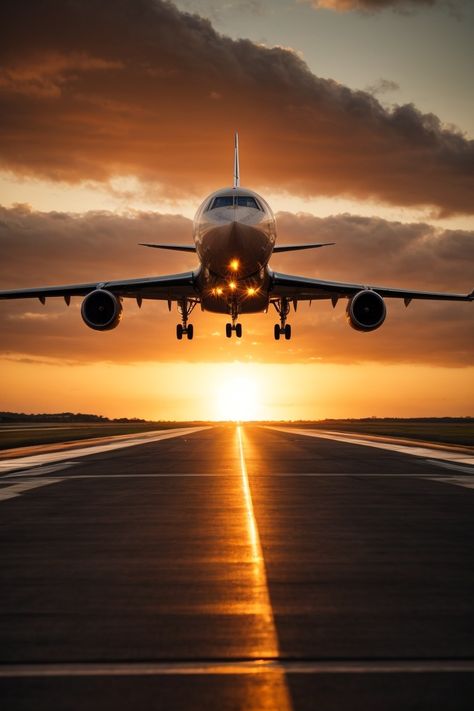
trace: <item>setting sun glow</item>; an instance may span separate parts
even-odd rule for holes
[[[246,373],[237,372],[225,378],[217,384],[215,392],[215,418],[219,420],[244,421],[260,419],[261,415],[262,407],[260,397],[260,391],[257,378]]]

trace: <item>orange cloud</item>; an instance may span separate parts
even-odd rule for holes
[[[444,127],[435,115],[421,113],[411,104],[388,110],[367,92],[354,92],[336,82],[316,77],[296,53],[280,48],[266,48],[245,40],[234,41],[215,32],[210,23],[159,0],[127,0],[97,3],[90,0],[72,3],[61,0],[28,1],[3,3],[0,18],[0,111],[3,142],[0,147],[0,166],[20,174],[77,182],[87,179],[106,180],[118,175],[136,175],[168,196],[201,195],[228,179],[233,128],[241,130],[244,183],[309,196],[349,196],[400,205],[430,205],[442,214],[473,213],[474,144],[460,133]]]
[[[474,348],[473,304],[412,303],[409,308],[388,299],[388,318],[382,329],[364,335],[347,327],[344,300],[333,310],[330,303],[300,304],[297,313],[290,316],[295,336],[290,343],[274,344],[272,330],[277,314],[243,317],[244,339],[226,339],[224,335],[226,317],[194,311],[192,318],[196,331],[194,342],[177,342],[173,336],[178,313],[169,314],[166,304],[145,301],[141,310],[133,300],[124,300],[124,319],[118,328],[108,333],[94,333],[80,320],[80,299],[74,299],[69,310],[62,300],[49,299],[44,307],[34,300],[0,302],[1,354],[8,357],[86,363],[104,361],[122,363],[142,361],[242,361],[284,363],[397,363],[417,363],[458,367],[471,365]],[[23,207],[0,209],[0,289],[172,273],[193,268],[196,256],[154,252],[136,245],[142,241],[173,241],[191,243],[191,221],[182,217],[145,213],[122,216],[106,212],[71,215],[64,213],[38,213]],[[474,232],[441,231],[425,224],[404,224],[371,218],[343,215],[322,219],[307,215],[278,214],[279,242],[336,241],[336,246],[314,252],[277,255],[271,265],[276,270],[326,278],[420,288],[468,292],[473,286]]]
[[[404,10],[435,5],[440,0],[308,0],[314,7],[335,10],[341,12],[346,12],[355,10],[367,12],[374,12],[389,8]]]

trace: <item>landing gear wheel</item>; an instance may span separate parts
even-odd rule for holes
[[[242,325],[239,323],[238,322],[235,326],[235,331],[237,339],[242,337]]]
[[[279,324],[275,324],[274,329],[274,336],[275,340],[279,340],[280,338],[280,328]]]
[[[291,326],[290,324],[286,324],[284,328],[284,333],[286,341],[291,339]]]
[[[176,328],[176,336],[178,340],[182,340],[183,336],[183,326],[180,324],[178,324]]]
[[[193,338],[194,331],[192,323],[187,326],[187,336],[188,340],[192,340]]]
[[[232,332],[232,324],[228,323],[226,325],[226,336],[227,338],[231,338]]]

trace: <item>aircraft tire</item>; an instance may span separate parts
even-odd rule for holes
[[[232,325],[229,323],[227,323],[226,326],[226,336],[227,338],[231,338],[232,334]]]
[[[285,339],[288,340],[292,339],[291,338],[291,326],[290,324],[286,324],[284,330]]]
[[[178,340],[182,340],[183,336],[183,326],[180,324],[178,324],[176,328],[176,336]]]
[[[194,331],[192,323],[187,326],[187,336],[188,340],[192,340],[193,339]]]
[[[280,340],[280,328],[279,324],[275,324],[274,329],[274,336],[275,340]]]
[[[242,337],[242,324],[238,323],[237,323],[235,327],[235,331],[237,339]]]

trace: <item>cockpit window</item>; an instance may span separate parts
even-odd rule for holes
[[[219,196],[214,199],[209,209],[215,209],[219,208],[237,206],[257,209],[261,210],[260,206],[254,197],[243,195],[232,196],[234,195],[225,195],[223,196]]]
[[[234,197],[231,195],[227,196],[220,196],[215,198],[212,204],[211,209],[213,209],[225,207],[229,207],[233,206],[233,201]]]
[[[236,204],[239,206],[257,209],[259,209],[257,202],[254,197],[250,196],[240,195],[236,197]]]

